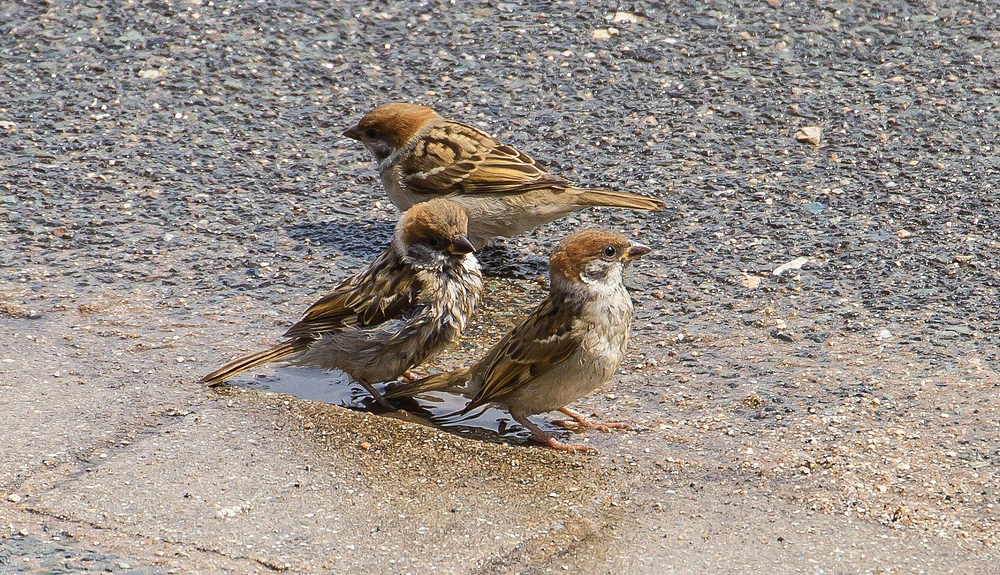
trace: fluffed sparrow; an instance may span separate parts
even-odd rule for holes
[[[340,369],[359,382],[383,406],[393,409],[370,383],[394,379],[442,350],[460,336],[481,295],[482,279],[479,265],[473,254],[474,248],[467,237],[467,217],[460,205],[440,199],[411,207],[399,220],[389,248],[364,269],[346,280],[308,308],[300,320],[284,334],[285,341],[267,350],[241,357],[203,377],[200,382],[214,387],[231,376],[272,361],[285,360],[294,365]]]
[[[514,236],[586,207],[601,206],[651,210],[661,210],[665,205],[658,199],[625,192],[577,187],[562,177],[551,174],[526,154],[500,142],[476,128],[440,117],[431,108],[407,103],[389,103],[377,107],[368,113],[354,126],[344,132],[345,136],[360,141],[373,154],[379,165],[381,179],[391,201],[402,210],[432,198],[446,197],[460,203],[467,211],[469,218],[469,239],[479,249],[496,236]]]
[[[590,450],[585,446],[560,443],[530,421],[527,416],[558,409],[589,427],[605,428],[563,407],[609,381],[625,355],[633,309],[632,302],[623,283],[623,271],[627,264],[650,251],[649,247],[631,242],[620,234],[603,230],[585,230],[565,238],[553,251],[550,258],[550,292],[544,301],[520,324],[489,350],[482,359],[470,367],[434,375],[387,389],[386,398],[395,398],[433,390],[461,389],[473,398],[460,413],[465,413],[491,402],[507,409],[516,420],[530,431],[534,440],[557,449]]]

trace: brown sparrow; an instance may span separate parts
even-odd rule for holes
[[[386,398],[395,398],[433,390],[458,389],[474,397],[460,414],[491,402],[507,409],[514,419],[530,431],[534,440],[557,449],[591,450],[585,446],[560,443],[532,423],[527,416],[558,409],[586,426],[605,429],[612,426],[589,421],[564,406],[596,389],[610,380],[625,355],[633,309],[632,302],[623,283],[623,271],[627,264],[650,251],[650,247],[631,243],[622,234],[601,230],[585,230],[565,238],[553,251],[550,258],[550,292],[544,301],[520,324],[489,350],[482,359],[470,367],[434,375],[409,383],[394,386],[387,391]]]
[[[271,361],[286,360],[295,365],[308,365],[342,370],[365,387],[380,404],[394,410],[370,384],[393,379],[441,351],[460,336],[481,295],[482,279],[473,246],[467,238],[467,216],[460,206],[445,199],[418,204],[405,212],[399,221],[389,248],[367,267],[346,280],[308,308],[302,318],[284,334],[285,341],[267,350],[241,357],[203,377],[200,382],[214,387],[231,376]]]
[[[440,117],[431,108],[407,103],[390,103],[376,107],[343,134],[361,142],[377,159],[382,181],[391,200],[401,211],[434,197],[446,197],[460,203],[469,215],[469,239],[479,249],[495,236],[514,236],[589,206],[603,206],[650,210],[661,210],[665,205],[658,199],[624,192],[576,187],[566,179],[549,173],[526,154],[501,143],[478,129]]]

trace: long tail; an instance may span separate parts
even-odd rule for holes
[[[657,211],[665,208],[665,203],[658,199],[647,196],[610,190],[582,188],[572,188],[576,192],[575,197],[578,204],[584,206],[602,206]]]
[[[235,375],[263,364],[278,360],[307,348],[309,341],[305,339],[296,339],[279,344],[269,349],[237,358],[202,378],[199,382],[210,387],[219,385],[229,378]]]
[[[431,391],[444,390],[461,387],[467,383],[470,372],[469,368],[462,368],[455,370],[431,375],[415,381],[391,386],[387,388],[384,397],[390,399],[410,396]]]

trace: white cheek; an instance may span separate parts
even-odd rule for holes
[[[610,269],[605,277],[594,277],[593,274],[588,274],[586,270],[581,274],[581,281],[593,293],[597,295],[609,295],[615,292],[622,283],[622,266],[617,264]]]

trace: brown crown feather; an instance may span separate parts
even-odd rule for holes
[[[575,279],[579,278],[587,262],[601,256],[601,251],[608,245],[616,246],[622,254],[632,244],[625,236],[619,233],[601,229],[587,229],[575,233],[563,239],[553,251],[550,257],[550,273],[558,273],[569,279]]]
[[[409,244],[434,236],[450,240],[467,234],[468,222],[468,217],[464,209],[454,202],[446,199],[434,199],[413,205],[404,215],[401,224],[404,241]]]
[[[394,147],[398,148],[405,144],[426,122],[439,116],[431,108],[409,103],[394,102],[381,105],[373,109],[362,118],[354,129],[361,133],[372,128],[378,131],[381,136],[389,140]]]

